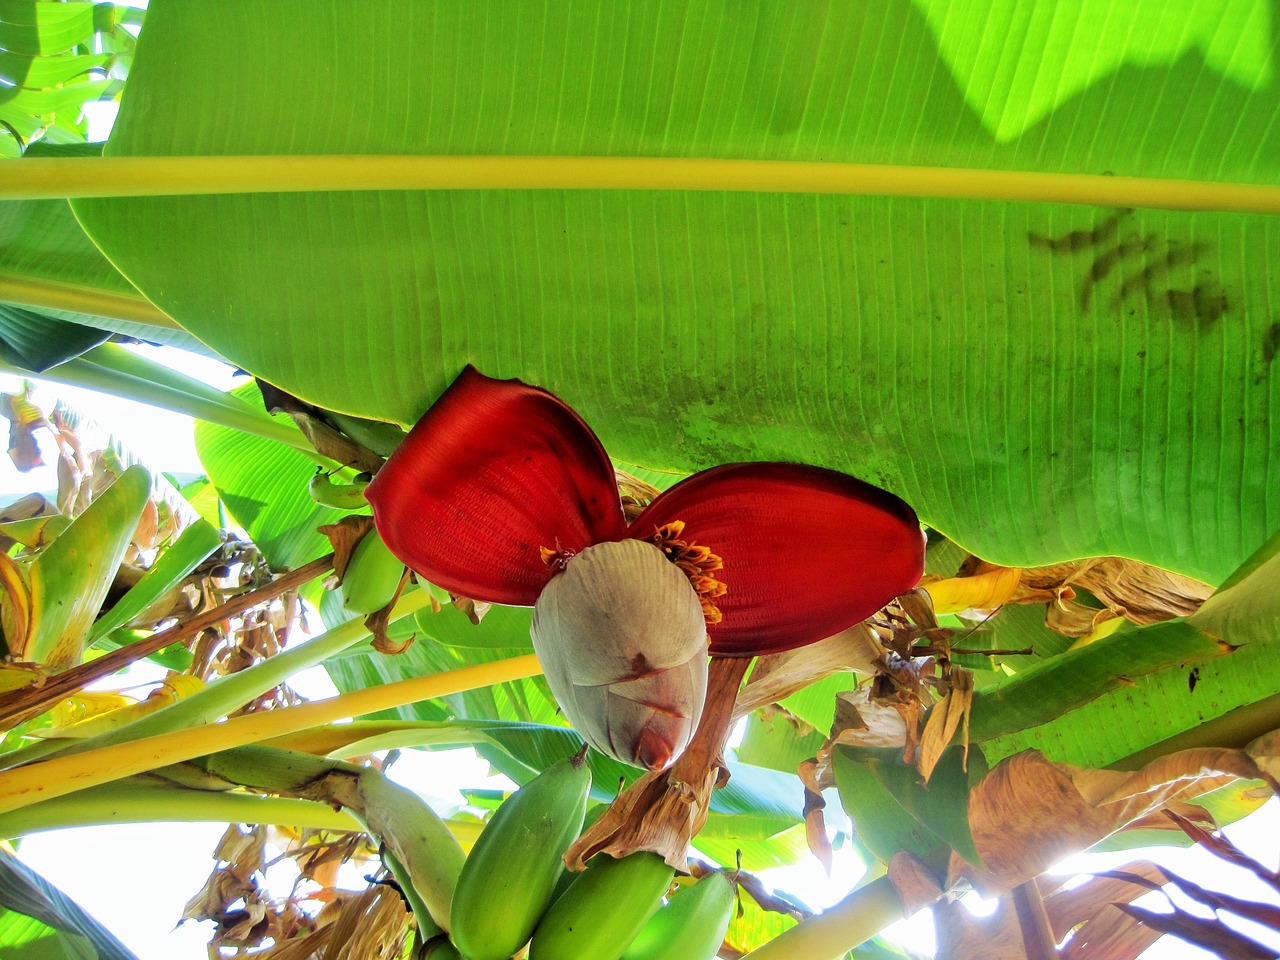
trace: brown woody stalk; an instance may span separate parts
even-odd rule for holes
[[[215,608],[157,633],[129,644],[49,678],[42,684],[29,686],[0,697],[0,729],[10,727],[42,712],[96,680],[114,673],[136,660],[149,656],[175,643],[188,643],[206,629],[300,585],[332,569],[335,556],[331,553],[283,575],[260,588],[238,596]]]
[[[1036,878],[1032,877],[1012,890],[1011,894],[1023,940],[1023,944],[1028,960],[1058,960],[1059,954]]]
[[[593,855],[603,852],[620,859],[641,849],[657,853],[676,869],[688,873],[687,851],[690,843],[705,822],[712,790],[728,781],[728,773],[721,754],[731,726],[735,699],[751,658],[711,658],[706,699],[700,722],[687,748],[668,770],[645,774],[616,798],[609,808],[566,852],[565,861],[571,870],[582,870]]]

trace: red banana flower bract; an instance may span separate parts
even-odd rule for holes
[[[923,571],[924,539],[915,514],[902,499],[862,481],[824,468],[776,462],[727,464],[692,475],[659,496],[628,526],[623,514],[613,467],[595,434],[569,406],[548,391],[513,380],[494,380],[468,366],[424,416],[366,489],[378,531],[392,552],[418,574],[455,594],[486,602],[535,606],[533,641],[549,684],[566,716],[589,742],[610,756],[654,770],[665,768],[684,748],[701,714],[708,654],[731,658],[776,653],[822,639],[862,620],[917,582]]]

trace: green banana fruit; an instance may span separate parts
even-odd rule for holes
[[[395,783],[376,770],[365,769],[353,781],[354,789],[338,799],[362,820],[371,834],[380,839],[392,855],[438,926],[447,931],[453,893],[465,858],[458,841],[425,801],[412,791]]]
[[[563,868],[562,855],[581,830],[591,778],[583,750],[574,757],[557,761],[506,799],[485,827],[464,864],[454,892],[450,916],[450,935],[466,960],[506,960],[527,943],[548,906]]]
[[[610,804],[606,802],[588,803],[588,805],[579,834],[580,835],[592,826],[603,814],[609,808]],[[551,898],[550,903],[554,904],[580,874],[566,869],[560,874]]]
[[[638,851],[620,860],[604,854],[597,855],[539,922],[530,946],[529,960],[618,960],[658,908],[675,872],[658,854]]]
[[[436,939],[427,941],[424,946],[424,951],[420,956],[426,960],[464,960],[454,944],[448,938],[440,937]]]
[[[344,573],[341,587],[344,609],[353,614],[369,614],[381,609],[392,601],[404,573],[405,564],[393,555],[375,529],[370,529],[360,540],[353,551]]]
[[[622,956],[622,960],[713,960],[722,945],[731,920],[736,900],[733,882],[722,872],[714,872],[691,884],[683,885],[647,923]]]
[[[363,495],[367,483],[356,483],[350,484],[334,483],[331,475],[321,469],[309,481],[308,492],[312,500],[318,504],[344,510],[360,510],[370,506]]]

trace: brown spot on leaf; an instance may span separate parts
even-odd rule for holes
[[[1116,235],[1121,221],[1133,212],[1129,210],[1121,210],[1112,214],[1090,230],[1083,229],[1070,231],[1057,237],[1051,237],[1032,231],[1028,231],[1028,242],[1033,246],[1044,248],[1056,253],[1070,254],[1085,249],[1101,245]]]
[[[1262,352],[1264,360],[1268,365],[1274,361],[1280,349],[1280,322],[1274,322],[1269,327],[1263,338],[1262,345]]]

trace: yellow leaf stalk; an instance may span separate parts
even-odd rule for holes
[[[513,189],[644,190],[842,194],[1078,204],[1111,207],[1266,213],[1280,213],[1280,187],[1271,185],[1020,171],[823,162],[693,158],[565,156],[464,156],[299,155],[75,158],[24,158],[21,163],[6,162],[0,199],[200,195],[234,193],[395,190],[509,190]]]
[[[307,704],[233,718],[220,723],[212,723],[94,749],[68,756],[59,756],[0,773],[0,813],[103,783],[216,752],[290,734],[326,723],[540,674],[542,669],[535,655],[528,655],[390,683]]]
[[[804,920],[745,956],[744,960],[839,960],[850,950],[871,938],[904,915],[903,906],[889,878],[885,875],[859,888],[827,910]]]

